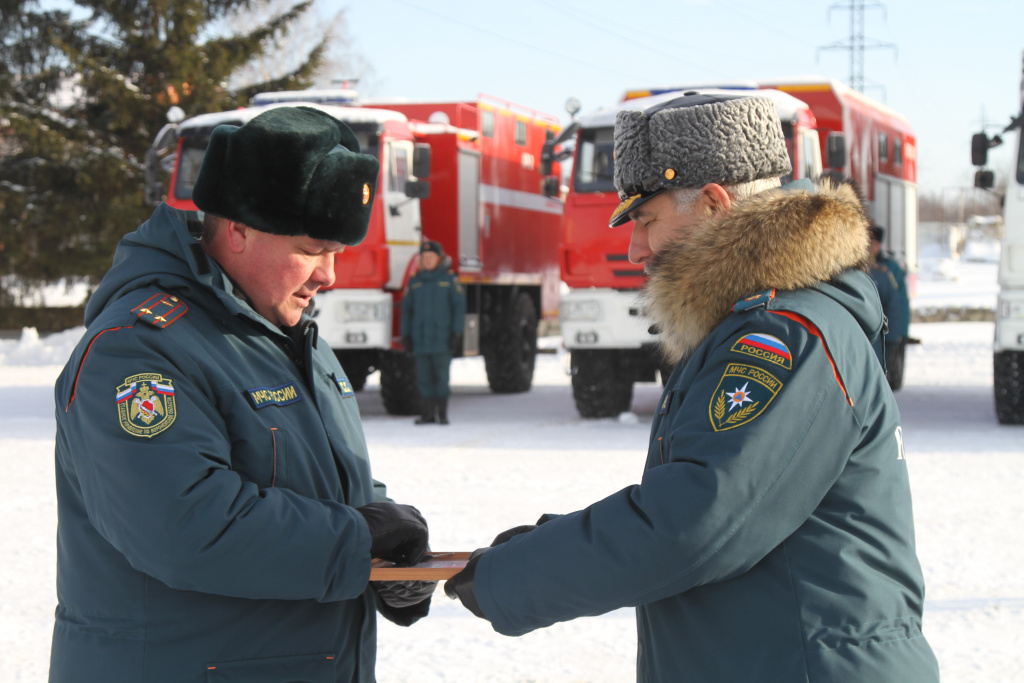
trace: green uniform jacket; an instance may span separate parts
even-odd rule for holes
[[[228,280],[188,233],[184,214],[162,204],[149,221],[121,241],[113,266],[86,308],[87,331],[56,384],[56,477],[58,501],[58,599],[51,657],[50,681],[157,682],[374,681],[376,597],[368,585],[371,534],[357,507],[386,497],[383,485],[373,481],[355,397],[330,347],[316,342],[316,327],[305,319],[303,342],[295,343],[234,295]]]
[[[865,273],[850,269],[803,288],[757,292],[718,314],[721,299],[745,288],[754,264],[738,262],[734,254],[748,254],[782,283],[793,273],[792,259],[810,253],[803,242],[783,251],[776,267],[771,264],[774,253],[745,247],[760,211],[719,227],[720,249],[684,242],[662,262],[670,276],[653,275],[647,295],[660,303],[651,310],[669,344],[697,332],[697,339],[669,379],[653,423],[642,481],[577,512],[563,515],[482,554],[476,567],[474,592],[480,607],[497,631],[514,636],[561,621],[636,605],[638,629],[637,680],[670,683],[712,681],[930,683],[938,680],[937,663],[921,631],[924,584],[915,551],[910,492],[898,410],[870,343],[881,331],[882,315],[875,289]],[[809,244],[823,244],[814,230],[765,221],[783,229],[760,240],[777,248],[796,233]],[[866,228],[858,221],[849,231],[856,249],[842,261],[855,262],[867,251]],[[823,215],[812,195],[803,206],[774,206],[785,216]],[[718,282],[701,300],[700,281]],[[855,197],[850,194],[851,216],[860,221]],[[741,236],[739,245],[724,238],[730,229]]]
[[[440,266],[432,270],[421,269],[410,279],[402,299],[401,334],[412,338],[414,353],[421,354],[450,353],[449,342],[452,334],[463,334],[466,306],[464,293],[456,275],[449,269]]]
[[[895,339],[909,336],[909,326],[912,315],[909,302],[909,291],[906,284],[905,272],[896,260],[890,257],[879,254],[876,261],[891,273],[896,292],[895,298],[898,303],[898,313],[891,316],[886,312],[887,317],[890,317],[890,335]]]

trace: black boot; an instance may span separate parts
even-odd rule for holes
[[[449,425],[447,414],[448,397],[437,399],[438,415],[438,422],[443,425]]]
[[[436,399],[422,399],[421,408],[421,417],[416,420],[414,424],[419,425],[436,423],[435,412],[437,403]]]

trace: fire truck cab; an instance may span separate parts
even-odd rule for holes
[[[452,260],[449,265],[466,289],[467,311],[463,355],[483,354],[490,386],[494,392],[523,392],[531,388],[540,320],[557,316],[560,289],[556,250],[563,203],[540,193],[546,182],[538,163],[542,145],[559,131],[558,119],[484,95],[474,101],[439,103],[384,102],[364,107],[353,90],[309,90],[259,94],[247,108],[196,116],[161,131],[147,157],[147,200],[158,203],[163,193],[158,180],[159,150],[176,147],[166,202],[178,209],[196,211],[191,192],[213,129],[220,124],[241,125],[271,107],[303,105],[318,108],[345,122],[359,139],[361,151],[379,158],[381,169],[367,236],[360,244],[347,248],[335,258],[335,284],[317,295],[313,312],[321,336],[336,352],[354,389],[361,390],[369,374],[379,369],[383,404],[391,414],[413,414],[420,408],[413,359],[400,343],[401,301],[407,281],[417,271],[419,246],[425,237],[440,242]]]
[[[1024,424],[1024,61],[1022,61],[1020,92],[1020,109],[1000,134],[991,138],[983,131],[972,137],[972,163],[979,167],[975,177],[975,185],[982,189],[991,189],[994,184],[994,172],[985,169],[988,149],[1006,141],[1012,144],[1013,154],[1003,198],[1003,221],[1004,231],[1001,244],[998,277],[999,290],[996,308],[993,356],[993,377],[995,412],[1000,424]]]

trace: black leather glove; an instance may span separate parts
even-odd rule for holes
[[[463,349],[463,335],[458,333],[453,333],[449,339],[449,348],[453,356],[461,356]]]
[[[514,537],[535,530],[537,525],[521,525],[502,532],[495,537],[490,546],[491,547],[497,546],[502,544]]]
[[[362,514],[368,525],[372,537],[371,548],[371,556],[404,565],[416,564],[424,555],[428,546],[428,529],[426,521],[416,508],[391,502],[374,502],[356,509]]]
[[[535,524],[531,525],[522,525],[509,529],[498,534],[492,542],[490,547],[501,545],[514,537],[532,531],[541,525],[559,516],[558,514],[546,513],[539,518]]]
[[[482,548],[473,552],[467,565],[464,569],[443,584],[445,593],[449,598],[460,600],[464,606],[476,616],[483,619],[487,618],[481,609],[473,593],[475,569],[480,557],[488,548]]]
[[[382,601],[387,605],[396,609],[402,609],[416,605],[431,597],[435,591],[437,581],[375,581],[370,584]]]
[[[411,336],[406,335],[401,338],[402,344],[406,351],[406,352],[413,353],[413,342]]]

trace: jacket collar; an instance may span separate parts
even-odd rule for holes
[[[693,230],[655,256],[648,265],[650,276],[642,296],[644,314],[660,329],[665,357],[674,362],[689,354],[728,315],[737,301],[765,289],[794,290],[833,280],[847,268],[866,268],[869,255],[867,221],[855,193],[845,184],[835,189],[825,182],[816,192],[788,187],[766,192],[735,202],[730,212],[716,215],[698,223]]]

